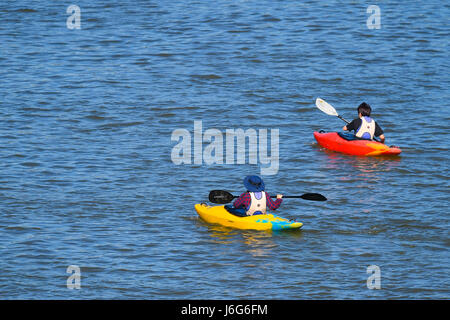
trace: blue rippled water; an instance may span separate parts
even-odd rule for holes
[[[20,0],[0,2],[0,298],[5,299],[449,299],[449,261],[448,210],[449,188],[449,3],[433,0],[415,3],[406,1],[375,1],[381,11],[380,29],[368,29],[368,3],[356,1],[94,1],[78,0],[71,3]],[[209,190],[224,189],[239,195],[244,175],[261,173],[261,162],[174,164],[172,132],[184,129],[194,138],[194,121],[201,121],[204,130],[216,129],[225,134],[227,129],[279,130],[279,167],[277,173],[263,176],[268,193],[292,195],[318,191],[329,199],[325,203],[286,198],[278,214],[305,223],[301,231],[284,233],[233,230],[205,223],[197,217],[193,204],[207,201]],[[397,158],[360,158],[329,152],[317,146],[312,133],[317,130],[339,131],[344,124],[338,119],[321,113],[313,103],[318,96],[328,101],[346,118],[356,118],[356,106],[364,100],[374,108],[373,115],[386,132],[387,144],[400,146],[404,152]],[[367,289],[367,266],[376,265],[381,269],[381,289]],[[81,272],[80,289],[67,289],[68,265],[78,266]],[[69,29],[67,8],[72,4],[81,8],[80,29]]]

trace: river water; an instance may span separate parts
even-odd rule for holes
[[[381,12],[378,26],[367,11],[370,3],[355,1],[97,1],[77,0],[72,3],[20,0],[0,3],[0,298],[5,299],[449,299],[449,107],[449,5],[440,1],[375,1]],[[291,195],[317,191],[329,198],[325,203],[286,198],[277,214],[304,222],[302,230],[294,232],[241,231],[208,224],[199,219],[193,205],[208,201],[209,190],[223,189],[238,195],[245,190],[241,180],[248,174],[261,174],[269,193]],[[395,158],[360,158],[327,151],[317,146],[312,133],[318,130],[339,131],[345,123],[318,110],[313,103],[318,96],[327,100],[347,119],[356,118],[356,106],[364,100],[373,107],[373,116],[385,131],[386,144],[401,146],[403,154]],[[269,174],[261,173],[268,163],[226,161],[225,152],[212,162],[205,158],[194,162],[194,153],[177,165],[172,153],[181,140],[172,139],[175,131],[189,135],[194,145],[194,120],[202,125],[202,132],[221,133],[226,150],[226,130],[253,129],[260,136],[267,129],[269,154],[275,170]],[[67,288],[77,273],[67,273],[69,265],[80,271],[79,289]],[[377,276],[379,288],[369,289],[368,278]],[[79,30],[75,11],[66,10],[72,4],[80,9]],[[202,151],[211,144],[203,137]]]

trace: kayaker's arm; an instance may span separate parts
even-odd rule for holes
[[[277,195],[277,199],[274,201],[273,201],[268,193],[266,193],[266,204],[269,209],[274,210],[278,209],[280,206],[282,202],[282,195],[280,194]]]
[[[384,143],[385,139],[384,132],[380,126],[379,126],[377,122],[375,122],[376,127],[375,128],[375,136],[379,138],[381,143]]]
[[[346,131],[351,131],[353,130],[354,132],[355,128],[355,120],[352,121],[343,127],[343,130]]]
[[[233,204],[234,208],[238,208],[242,207],[244,208],[248,207],[251,201],[250,196],[248,193],[249,192],[244,192],[235,200]]]

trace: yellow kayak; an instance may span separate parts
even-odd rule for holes
[[[205,221],[209,223],[219,224],[223,226],[241,229],[266,230],[286,230],[299,229],[302,227],[303,223],[282,218],[271,214],[257,215],[242,217],[229,213],[224,207],[224,205],[216,206],[209,206],[205,204],[196,204],[195,209],[201,218]]]

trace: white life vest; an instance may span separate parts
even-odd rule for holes
[[[264,191],[260,192],[253,193],[255,192],[249,192],[251,199],[250,207],[247,210],[246,214],[248,215],[252,215],[258,211],[262,213],[262,214],[266,214],[267,209],[266,206],[266,195]],[[259,199],[256,197],[260,197]]]
[[[361,125],[356,132],[355,135],[360,138],[365,139],[371,140],[374,138],[375,130],[375,122],[372,118],[365,116],[364,116],[360,118],[362,122]]]

